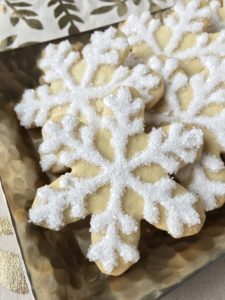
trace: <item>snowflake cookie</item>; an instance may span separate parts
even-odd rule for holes
[[[95,32],[91,37],[91,41],[83,49],[81,54],[73,50],[73,46],[68,41],[62,42],[58,45],[51,44],[46,47],[43,55],[39,62],[40,67],[44,73],[41,86],[34,90],[28,90],[24,93],[22,101],[14,108],[22,125],[27,128],[38,127],[43,127],[43,135],[44,141],[39,150],[41,158],[41,164],[44,171],[50,170],[54,172],[61,172],[68,163],[60,153],[62,141],[58,137],[58,133],[52,136],[52,119],[62,118],[64,114],[72,114],[76,122],[82,120],[95,126],[99,127],[101,116],[102,102],[99,100],[108,95],[115,89],[122,85],[127,86],[134,87],[145,100],[146,104],[152,105],[161,97],[163,90],[163,86],[161,78],[146,66],[140,64],[131,69],[122,65],[128,53],[128,45],[126,39],[115,28],[110,28],[104,32]],[[70,146],[68,142],[68,153],[70,150]]]
[[[223,205],[225,201],[225,167],[220,155],[225,152],[225,80],[224,76],[225,64],[225,60],[214,56],[208,56],[201,60],[207,70],[188,77],[179,66],[179,62],[173,58],[153,57],[149,59],[149,66],[155,70],[160,71],[165,80],[166,88],[164,97],[147,116],[149,124],[159,126],[176,122],[181,122],[187,125],[192,125],[202,129],[204,133],[204,141],[203,154],[199,162],[189,166],[180,171],[177,176],[179,181],[187,188],[196,194],[202,200],[205,210],[212,210]]]
[[[63,175],[51,184],[38,189],[33,205],[29,212],[30,220],[34,223],[57,231],[67,224],[77,221],[91,215],[90,229],[92,242],[87,255],[90,261],[94,261],[105,274],[120,275],[139,259],[139,253],[137,249],[140,236],[140,220],[144,219],[155,226],[163,230],[167,230],[172,236],[177,238],[197,233],[201,228],[205,219],[203,207],[196,197],[174,181],[170,175],[175,173],[183,166],[196,160],[201,154],[203,136],[201,130],[177,123],[157,129],[153,129],[149,134],[144,132],[144,117],[145,99],[134,88],[124,87],[119,87],[114,93],[103,98],[102,118],[99,127],[95,129],[90,123],[77,124],[75,115],[68,114],[60,121],[56,122],[58,136],[64,135],[66,127],[65,150],[69,141],[77,149],[69,159],[71,171]]]
[[[225,31],[210,33],[206,32],[206,24],[210,23],[212,16],[212,11],[209,4],[217,3],[219,1],[191,1],[179,0],[173,9],[173,13],[166,17],[162,20],[156,19],[148,12],[144,12],[141,16],[130,16],[120,28],[126,36],[131,47],[131,52],[133,56],[145,62],[153,55],[163,55],[181,60],[183,69],[190,74],[198,73],[203,67],[199,58],[206,55],[214,55],[223,57],[225,52]],[[209,3],[205,6],[202,6],[202,2]]]

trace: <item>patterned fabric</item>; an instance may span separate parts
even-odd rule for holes
[[[173,5],[174,0],[90,0],[86,1],[82,0],[52,0],[48,1],[36,0],[0,0],[0,51],[22,47],[28,45],[64,37],[78,32],[82,32],[115,23],[126,19],[129,14],[138,14],[146,10],[157,11]]]
[[[15,300],[30,300],[34,299],[31,290],[30,285],[22,259],[20,250],[18,242],[14,231],[4,193],[0,181],[0,299]]]

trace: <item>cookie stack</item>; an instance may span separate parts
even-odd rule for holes
[[[91,215],[90,227],[92,243],[87,254],[88,260],[95,261],[104,274],[120,275],[139,259],[138,244],[140,236],[140,220],[144,219],[159,229],[165,230],[175,238],[191,235],[199,232],[205,222],[205,212],[221,206],[225,201],[225,168],[221,155],[225,149],[225,87],[223,78],[225,66],[225,32],[222,27],[225,16],[225,9],[219,1],[190,1],[180,0],[170,12],[160,19],[145,13],[139,17],[131,16],[118,29],[110,28],[103,32],[96,32],[92,35],[89,43],[79,53],[67,42],[47,46],[39,62],[40,68],[45,72],[38,89],[25,91],[22,99],[15,109],[21,124],[27,128],[41,127],[43,140],[39,148],[42,170],[58,174],[58,178],[49,185],[39,188],[30,213],[30,219],[33,223],[55,230]]]

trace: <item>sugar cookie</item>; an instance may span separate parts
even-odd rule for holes
[[[141,16],[130,16],[120,28],[127,38],[131,48],[131,52],[133,56],[146,63],[151,55],[163,55],[181,60],[182,68],[190,75],[200,72],[203,68],[200,58],[207,55],[215,55],[220,57],[224,57],[225,49],[225,31],[222,31],[214,33],[209,33],[205,31],[206,29],[204,24],[208,21],[210,24],[211,12],[209,5],[203,6],[201,5],[201,1],[187,1],[181,0],[174,6],[172,14],[162,20],[156,19],[148,12],[144,12]]]
[[[154,57],[150,58],[149,63],[150,67],[157,71],[160,71],[165,80],[166,86],[165,94],[163,98],[148,116],[148,122],[154,126],[157,124],[159,126],[175,122],[179,122],[197,127],[202,129],[204,133],[204,142],[203,155],[199,162],[180,171],[178,175],[178,180],[187,188],[200,197],[203,203],[205,210],[211,210],[223,205],[225,201],[225,167],[220,155],[225,152],[225,81],[224,77],[225,59],[218,58],[214,56],[207,56],[202,61],[206,70],[192,76],[187,76],[179,66],[179,62],[171,58]]]
[[[176,238],[197,233],[201,228],[205,219],[203,207],[196,197],[173,180],[168,174],[174,174],[183,166],[196,160],[201,154],[202,142],[202,130],[176,123],[176,124],[152,130],[150,134],[144,133],[144,114],[145,100],[134,88],[120,87],[113,94],[103,98],[103,108],[100,126],[96,128],[87,123],[78,126],[74,115],[65,115],[63,119],[56,121],[58,135],[62,137],[66,133],[64,144],[66,150],[67,144],[72,142],[77,150],[70,159],[72,172],[64,174],[51,184],[38,189],[36,197],[30,212],[30,220],[36,224],[52,229],[57,230],[68,224],[92,215],[90,227],[92,242],[87,255],[90,261],[95,261],[101,270],[106,274],[117,275],[121,274],[140,258],[137,248],[140,235],[140,222],[142,218],[160,229],[166,230]]]
[[[52,132],[51,122],[46,121],[57,118],[64,114],[73,114],[75,121],[84,120],[95,126],[99,126],[102,106],[100,99],[109,94],[115,89],[120,86],[125,85],[136,88],[145,99],[146,104],[153,104],[161,97],[163,90],[163,86],[162,81],[158,75],[150,71],[149,68],[143,65],[138,65],[131,69],[122,65],[128,53],[128,45],[126,40],[115,28],[110,28],[104,32],[95,32],[91,38],[91,42],[84,47],[81,55],[73,49],[69,42],[62,42],[58,45],[50,45],[46,47],[44,54],[39,63],[44,73],[42,80],[44,82],[41,86],[34,90],[28,90],[24,93],[22,101],[14,108],[22,125],[27,128],[34,127],[43,127],[43,137],[44,141],[39,150],[41,158],[41,165],[43,170],[46,171],[50,169],[54,172],[61,172],[68,163],[60,154],[61,141],[56,134],[54,139]]]
[[[16,112],[20,120],[22,125],[28,128],[37,126],[41,127],[45,124],[43,131],[43,137],[44,141],[39,148],[42,169],[46,171],[50,169],[54,172],[62,172],[68,164],[60,154],[60,148],[63,143],[57,135],[52,136],[51,119],[62,119],[64,114],[73,114],[75,123],[82,119],[98,126],[99,122],[99,114],[101,114],[101,103],[100,99],[109,94],[116,88],[122,85],[126,85],[136,88],[145,99],[146,104],[152,105],[161,97],[163,90],[163,86],[161,78],[146,66],[142,65],[138,65],[131,69],[122,64],[128,52],[128,45],[125,38],[113,28],[110,28],[104,32],[95,32],[91,38],[91,42],[84,47],[81,55],[77,52],[73,50],[72,46],[67,42],[63,42],[58,45],[50,45],[46,47],[44,54],[39,63],[44,72],[43,80],[46,84],[43,84],[35,90],[28,90],[24,93],[22,101],[15,107]]]

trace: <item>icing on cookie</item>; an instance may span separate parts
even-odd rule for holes
[[[224,138],[225,134],[225,93],[224,76],[225,60],[215,57],[203,57],[202,62],[208,71],[202,72],[188,78],[182,70],[175,72],[179,62],[170,58],[163,61],[158,57],[152,57],[149,61],[149,66],[155,70],[160,71],[165,80],[166,86],[166,90],[164,98],[155,110],[149,114],[149,123],[158,125],[179,122],[199,127],[204,131],[204,147],[203,151],[204,155],[201,159],[199,163],[189,168],[189,176],[183,180],[182,171],[178,176],[182,183],[194,192],[201,197],[206,210],[210,210],[222,205],[225,200],[225,167],[220,155],[225,149],[225,142]],[[206,197],[206,186],[210,187],[210,192]]]
[[[222,4],[221,2],[223,1],[217,1],[213,0],[215,1],[210,1],[209,6],[210,4],[210,9],[211,15],[210,19],[211,23],[209,29],[210,30],[214,32],[217,32],[223,29],[225,29],[225,10],[224,3]]]
[[[202,144],[202,131],[194,128],[189,128],[181,124],[173,124],[168,127],[155,129],[149,134],[144,133],[144,101],[140,98],[135,98],[127,87],[121,87],[112,95],[103,98],[104,109],[100,126],[98,130],[89,124],[84,124],[81,128],[77,128],[77,123],[72,115],[65,116],[59,123],[51,125],[56,134],[60,137],[66,134],[63,145],[67,146],[67,142],[77,149],[65,159],[70,163],[72,171],[63,175],[50,185],[43,187],[38,190],[34,204],[29,213],[31,222],[57,230],[69,223],[85,217],[90,214],[92,215],[91,222],[92,243],[87,255],[90,260],[97,262],[101,269],[108,274],[120,274],[140,258],[137,248],[139,236],[140,219],[143,218],[153,225],[166,230],[175,237],[192,234],[200,229],[204,218],[201,208],[197,208],[197,198],[192,194],[184,189],[167,175],[178,171],[179,167],[194,161],[197,157]],[[74,133],[80,131],[76,138]],[[61,154],[67,156],[67,152]]]
[[[143,65],[138,65],[131,69],[125,66],[121,65],[122,58],[127,49],[126,39],[119,36],[117,30],[113,28],[110,28],[104,32],[95,32],[91,38],[91,43],[85,46],[82,51],[82,60],[78,52],[73,51],[72,46],[67,41],[56,45],[51,44],[46,47],[44,56],[40,61],[39,65],[44,70],[44,81],[46,82],[35,90],[28,90],[24,93],[22,101],[14,108],[22,125],[28,128],[35,126],[42,126],[55,114],[72,114],[76,120],[81,118],[95,126],[99,126],[101,117],[98,112],[99,108],[95,106],[96,100],[101,99],[120,86],[127,86],[134,87],[145,98],[145,102],[149,104],[157,99],[148,91],[160,89],[160,78],[156,74],[152,74],[147,66]],[[62,166],[62,160],[57,161],[57,156],[51,151],[56,151],[59,147],[60,140],[57,135],[52,135],[51,121],[43,128],[44,136],[44,144],[40,146],[41,164],[44,171],[50,169],[53,165],[57,163]]]
[[[165,100],[169,108],[165,113],[153,114],[154,122],[160,123],[167,122],[182,122],[188,124],[193,124],[209,130],[214,136],[218,144],[225,150],[225,126],[223,125],[225,122],[225,99],[224,76],[225,61],[215,57],[204,57],[202,62],[207,68],[209,74],[201,73],[197,74],[189,78],[183,74],[179,73],[169,80],[167,86],[167,90]],[[185,110],[181,105],[178,91],[188,85],[191,87],[192,95],[190,101]],[[160,71],[159,66],[163,67],[163,64],[155,64],[155,58],[149,60],[149,66],[155,70]],[[214,106],[223,106],[219,111],[212,114],[209,112],[203,113],[208,107],[212,107]],[[165,69],[161,70],[161,74],[167,78],[168,64],[171,64],[171,60],[166,61]],[[176,62],[174,64],[175,67]]]
[[[95,32],[92,36],[91,43],[84,47],[82,51],[83,60],[85,61],[85,66],[84,73],[79,82],[76,82],[76,80],[71,72],[72,67],[80,61],[80,57],[79,53],[72,50],[72,46],[66,41],[56,45],[51,44],[45,48],[45,55],[40,61],[39,65],[45,71],[44,79],[46,83],[50,84],[62,79],[63,83],[61,90],[54,94],[48,85],[39,86],[36,90],[27,90],[24,94],[22,101],[17,105],[15,109],[22,125],[28,128],[34,124],[37,126],[43,126],[44,122],[48,119],[49,114],[54,108],[65,105],[69,105],[68,113],[77,113],[77,111],[81,111],[87,119],[96,117],[93,107],[89,102],[103,97],[109,93],[119,85],[129,85],[133,86],[146,96],[148,95],[148,89],[155,87],[159,82],[159,78],[154,77],[155,81],[145,75],[150,71],[145,66],[137,66],[130,75],[128,67],[119,66],[120,61],[119,56],[119,51],[124,51],[128,47],[125,39],[117,36],[117,32],[115,28],[110,28],[104,32]],[[105,84],[96,86],[92,83],[96,72],[101,65],[117,66],[112,74],[111,80]],[[141,78],[140,82],[136,79]]]
[[[120,71],[122,71],[117,79],[113,78],[111,83],[105,85],[103,95],[106,95],[113,91],[117,87],[123,85],[134,87],[145,97],[145,103],[149,103],[153,100],[155,100],[148,91],[151,89],[157,88],[159,86],[160,78],[154,74],[152,76],[149,72],[149,68],[143,65],[138,64],[131,71],[126,67],[121,67]],[[64,128],[64,132],[63,132],[60,140],[57,132],[57,128],[62,125],[58,124],[53,127],[51,126],[52,122],[51,119],[45,123],[43,127],[43,131],[44,139],[42,144],[40,145],[39,152],[41,156],[41,166],[44,171],[49,170],[56,162],[60,165],[68,166],[70,162],[61,155],[57,155],[60,148],[60,143],[64,144],[63,143],[64,137],[68,135],[66,134],[69,129],[67,125],[66,126],[66,121],[62,123]],[[86,109],[86,104],[81,101],[77,101],[66,114],[73,114],[74,118],[76,118],[78,108],[83,107],[84,114],[89,123],[91,122],[93,126],[98,127],[101,122],[101,117],[95,113],[95,110],[93,106],[90,106],[90,110]],[[89,94],[91,99],[93,100],[102,98],[102,94],[98,88],[92,87]],[[74,145],[68,142],[68,153],[75,150]],[[82,96],[80,99],[84,99]],[[74,110],[74,106],[77,108]]]
[[[223,31],[217,34],[211,34],[204,31],[204,23],[212,16],[208,5],[201,8],[200,1],[177,1],[177,3],[174,7],[173,11],[174,13],[165,18],[161,21],[152,17],[149,12],[145,12],[140,16],[131,15],[121,27],[121,29],[128,39],[128,41],[132,48],[134,55],[143,56],[158,55],[162,54],[168,56],[183,60],[190,60],[205,55],[215,55],[224,56],[225,50],[225,32]],[[134,48],[140,44],[140,49]],[[213,6],[214,1],[210,1],[212,6]]]
[[[49,113],[56,107],[65,105],[69,105],[69,112],[74,113],[81,110],[88,115],[94,118],[95,114],[91,105],[87,105],[90,98],[94,98],[105,94],[109,86],[101,88],[92,86],[91,80],[100,65],[105,64],[112,66],[119,64],[119,51],[123,51],[127,48],[127,44],[124,38],[117,37],[117,33],[116,29],[110,28],[104,32],[97,32],[91,36],[91,43],[84,47],[82,54],[84,57],[86,68],[80,82],[77,82],[70,70],[74,65],[80,62],[80,54],[72,49],[72,45],[67,41],[62,42],[58,45],[51,44],[46,47],[44,57],[40,60],[39,65],[45,74],[44,79],[45,83],[51,84],[58,80],[63,80],[63,85],[57,94],[53,93],[51,86],[45,84],[39,87],[35,90],[29,90],[25,91],[22,101],[15,108],[17,114],[20,120],[22,125],[28,128],[34,124],[37,126],[43,126],[44,122],[48,119]],[[117,72],[110,83],[118,82],[125,71],[123,70]]]
[[[208,211],[212,210],[224,204],[225,186],[225,171],[224,164],[217,157],[215,162],[215,156],[212,154],[207,157],[207,165],[205,159],[204,154],[203,157],[199,162],[184,168],[177,174],[177,176],[182,184],[184,185],[191,191],[201,199],[205,210]]]

